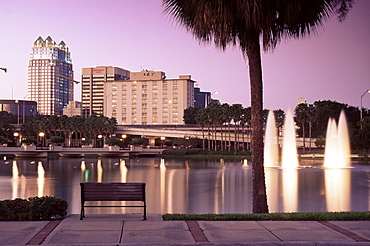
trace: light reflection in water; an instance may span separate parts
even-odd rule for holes
[[[98,159],[97,164],[97,176],[98,174],[97,182],[102,182],[103,172],[102,164],[102,160],[100,159]]]
[[[18,194],[19,176],[19,172],[17,164],[18,163],[14,160],[12,163],[12,199],[18,198],[19,197]]]
[[[42,165],[42,162],[40,161],[39,160],[37,169],[38,177],[37,181],[38,189],[38,197],[42,197],[44,193],[45,176],[45,171]]]
[[[270,210],[275,211],[279,211],[278,207],[279,193],[279,182],[278,169],[274,168],[265,168],[265,175],[266,187],[266,191],[268,199],[268,205]]]
[[[164,209],[165,207],[165,199],[166,193],[165,188],[166,182],[165,177],[166,179],[166,170],[165,161],[164,159],[160,159],[160,163],[159,167],[160,171],[160,205],[161,209]],[[162,211],[161,212],[162,214]]]
[[[350,203],[351,199],[350,194],[350,182],[351,184],[349,169],[325,169],[325,185],[326,197],[327,209],[330,211],[350,211]]]
[[[127,182],[128,169],[127,169],[125,160],[123,159],[121,159],[120,162],[120,173],[121,179],[120,181],[124,183]],[[122,207],[121,209],[121,213],[126,213],[126,207]],[[125,206],[126,205],[126,201],[122,201],[121,204],[121,206]]]
[[[123,158],[120,163],[120,168],[121,178],[121,182],[127,182],[127,178],[128,170],[126,166],[125,160]]]
[[[282,181],[283,179],[282,185],[283,183],[283,197],[284,211],[291,212],[295,212],[297,211],[298,191],[298,176],[297,169],[293,169],[287,168],[282,170],[283,174]]]
[[[251,184],[252,176],[251,167],[245,166],[240,162],[233,162],[225,159],[223,163],[211,160],[167,160],[156,158],[142,158],[126,160],[104,158],[100,160],[85,160],[71,159],[49,160],[40,162],[36,161],[37,165],[30,165],[30,161],[22,160],[13,161],[13,165],[8,165],[0,159],[0,200],[20,197],[26,199],[33,196],[42,195],[56,196],[67,200],[69,204],[69,213],[79,214],[80,196],[79,183],[84,181],[95,182],[143,182],[147,183],[147,200],[149,213],[244,213],[252,211],[251,200]],[[326,170],[325,168],[295,169],[265,168],[268,200],[270,212],[295,211],[303,212],[316,211],[336,211],[340,210],[361,211],[367,211],[369,207],[369,195],[370,189],[368,177],[370,170],[370,166],[362,166],[353,168]],[[104,209],[91,208],[94,213],[118,213],[120,208]],[[127,212],[139,213],[137,208],[125,208]],[[85,165],[94,162],[98,165]]]

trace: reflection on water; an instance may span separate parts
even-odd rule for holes
[[[19,177],[19,173],[17,163],[16,161],[13,161],[12,166],[12,199],[19,197],[18,195]]]
[[[244,162],[237,162],[225,160],[189,160],[179,159],[167,160],[156,158],[139,158],[137,159],[69,159],[49,160],[45,159],[35,160],[15,160],[11,162],[4,160],[0,160],[0,200],[13,199],[18,197],[26,199],[35,196],[54,196],[67,200],[69,204],[69,213],[77,214],[80,210],[80,182],[145,182],[147,186],[148,213],[252,213],[252,204],[251,197],[252,191],[251,182],[252,178],[251,167]],[[317,167],[313,168],[292,169],[266,168],[266,183],[269,207],[271,212],[288,211],[365,211],[369,210],[370,174],[370,167],[363,165],[355,165],[351,168],[339,169],[324,169],[321,164],[311,162],[303,165]],[[89,208],[95,213],[141,212],[134,208]]]
[[[38,187],[38,196],[41,197],[43,196],[44,192],[45,175],[45,173],[41,160],[40,162],[39,160],[37,169],[38,177],[37,181]]]
[[[326,198],[327,206],[328,210],[333,211],[350,211],[350,199],[351,201],[350,192],[350,182],[351,184],[350,175],[350,169],[329,169],[325,170],[325,182]]]
[[[293,169],[287,168],[282,170],[283,174],[282,181],[283,179],[282,185],[283,183],[283,197],[284,211],[289,212],[293,212],[297,211],[297,202],[295,202],[298,198],[298,176],[297,169]]]

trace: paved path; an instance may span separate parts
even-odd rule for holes
[[[143,221],[141,214],[119,215],[99,215],[87,214],[84,220],[79,220],[79,215],[72,215],[61,221],[13,222],[0,222],[0,245],[120,245],[243,245],[370,245],[370,221],[334,221],[328,222],[306,221],[163,221],[160,215],[148,214],[148,221]]]

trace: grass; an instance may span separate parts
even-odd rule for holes
[[[229,221],[259,221],[263,220],[282,221],[351,221],[366,220],[370,220],[370,211],[365,211],[363,212],[316,212],[294,213],[276,213],[254,214],[164,214],[163,217],[164,220],[196,220]]]

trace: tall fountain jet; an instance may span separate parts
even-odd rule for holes
[[[297,155],[296,138],[295,125],[294,123],[293,116],[290,110],[288,110],[285,119],[283,142],[282,159],[282,168],[297,168],[298,166],[298,159]]]
[[[329,168],[344,168],[349,166],[350,162],[350,149],[348,129],[346,118],[343,109],[339,118],[338,127],[336,122],[333,118],[329,118],[326,136],[325,151],[324,167]]]
[[[267,167],[271,167],[278,166],[279,162],[278,144],[276,123],[274,114],[272,110],[270,110],[268,116],[266,125],[265,129],[265,133],[264,154],[264,166]]]

